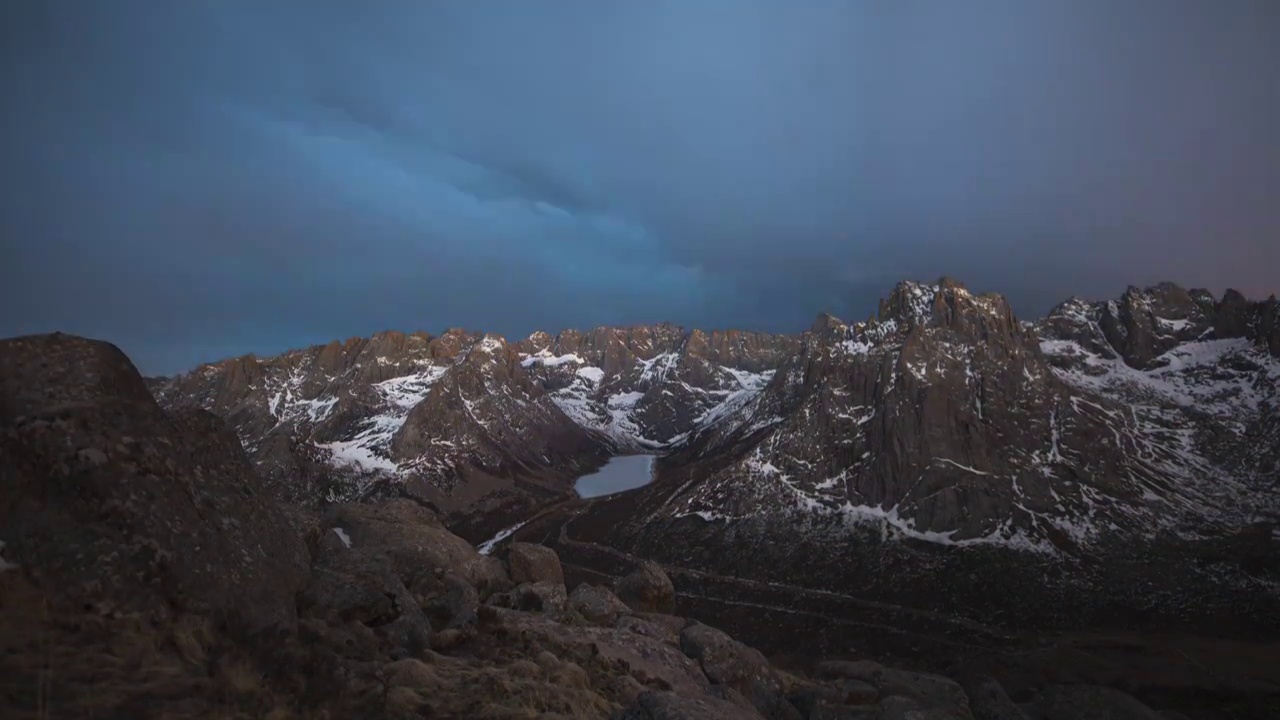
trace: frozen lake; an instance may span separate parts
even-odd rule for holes
[[[652,467],[655,455],[628,455],[614,457],[596,473],[579,478],[575,484],[575,489],[579,496],[586,498],[596,497],[636,488],[648,484],[652,478]]]

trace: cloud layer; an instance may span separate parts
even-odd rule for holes
[[[863,317],[896,279],[951,274],[1010,295],[1021,313],[1034,316],[1070,293],[1105,294],[1160,279],[1261,293],[1280,291],[1280,98],[1270,70],[1280,65],[1280,8],[1264,0],[1037,3],[1018,2],[787,3],[740,0],[636,3],[288,2],[79,3],[59,0],[3,8],[4,188],[0,201],[0,335],[59,329],[115,340],[149,372],[168,372],[229,354],[264,352],[387,328],[440,330],[459,325],[520,336],[535,329],[668,320],[694,325],[797,331],[819,310]]]

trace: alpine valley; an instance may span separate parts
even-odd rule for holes
[[[267,357],[246,356],[204,365],[180,376],[145,378],[110,344],[57,334],[0,340],[0,524],[0,595],[15,622],[0,623],[0,698],[43,719],[54,701],[75,717],[191,717],[218,703],[228,717],[706,718],[919,718],[1064,720],[1068,718],[1272,718],[1280,706],[1280,302],[1159,284],[1108,300],[1067,299],[1038,322],[1019,321],[1005,299],[948,280],[898,283],[867,321],[849,323],[825,313],[800,334],[688,330],[668,324],[534,334],[519,340],[456,329],[439,334],[386,332]],[[582,498],[574,484],[619,456],[651,455],[649,483],[624,491]]]
[[[691,330],[665,325],[534,334],[518,341],[455,329],[438,336],[387,332],[264,358],[242,356],[148,383],[164,406],[199,405],[229,420],[255,463],[281,495],[311,504],[406,493],[431,502],[476,543],[521,522],[560,523],[563,535],[697,571],[832,592],[1014,625],[1091,628],[1106,618],[1155,623],[1280,624],[1275,527],[1280,512],[1280,306],[1275,298],[1255,303],[1230,290],[1222,298],[1166,283],[1100,302],[1071,298],[1038,322],[1019,321],[1000,294],[973,294],[955,280],[899,283],[868,321],[850,324],[824,313],[807,332],[793,335]],[[640,490],[590,502],[575,501],[571,482],[617,454],[658,454],[653,482]]]

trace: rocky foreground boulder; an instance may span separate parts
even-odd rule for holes
[[[564,575],[559,559],[553,551],[545,547],[528,543],[517,542],[512,544],[508,552],[508,566],[512,580],[517,583],[529,583],[548,582],[564,585]]]
[[[670,613],[674,606],[675,592],[672,582],[660,565],[651,561],[645,561],[629,574],[620,578],[615,582],[614,589],[618,596],[633,609],[642,612]]]
[[[0,342],[0,474],[0,521],[8,554],[35,582],[59,589],[55,601],[61,605],[112,608],[113,612],[163,613],[171,609],[220,614],[252,631],[294,628],[296,621],[294,596],[304,583],[310,559],[304,542],[292,532],[279,507],[259,491],[258,481],[235,436],[215,415],[191,407],[167,414],[159,408],[130,361],[115,346],[63,335],[47,335]]]
[[[62,334],[0,341],[0,685],[5,718],[413,718],[662,720],[893,718],[920,720],[995,718],[947,678],[886,668],[869,661],[827,663],[806,674],[782,671],[758,652],[714,627],[675,615],[672,583],[658,567],[647,563],[609,589],[585,584],[566,594],[559,558],[549,548],[516,546],[506,564],[481,555],[447,529],[430,507],[405,499],[315,507],[284,506],[272,497],[220,420],[202,411],[157,407],[128,359],[112,346]],[[1145,718],[1146,707],[1113,690],[1059,686],[1014,709],[1032,718],[1098,717]]]

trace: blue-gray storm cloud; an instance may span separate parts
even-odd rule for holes
[[[1023,315],[1036,315],[1070,294],[1100,295],[1163,279],[1260,295],[1280,290],[1280,86],[1280,4],[1263,0],[781,2],[760,0],[467,2],[48,0],[3,7],[3,193],[0,197],[0,335],[61,329],[116,341],[150,373],[250,351],[261,353],[389,328],[439,331],[452,325],[516,335],[542,329],[670,320],[688,325],[798,331],[821,309],[860,319],[897,279],[956,275],[978,289],[1004,291]]]

